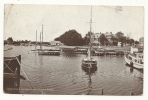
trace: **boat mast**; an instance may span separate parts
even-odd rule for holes
[[[40,51],[42,49],[41,42],[41,31],[40,34]]]
[[[42,44],[43,42],[43,24],[42,26]]]
[[[36,31],[36,39],[35,50],[36,52],[37,42],[37,29]]]
[[[90,31],[89,36],[90,40],[89,49],[90,49],[89,54],[89,58],[91,61],[91,32],[92,28],[91,30],[92,26],[92,5],[91,7],[91,13],[90,26]]]
[[[42,49],[43,37],[43,24],[42,27],[42,32],[40,32],[40,49]],[[42,38],[41,39],[41,37],[42,37]]]

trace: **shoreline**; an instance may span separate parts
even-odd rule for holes
[[[123,50],[121,51],[129,50],[131,46],[122,46],[124,47],[118,46],[101,46],[101,48],[98,47],[100,46],[94,46],[91,48],[95,49],[99,49],[110,50]],[[83,49],[88,49],[90,47],[86,46],[50,46],[53,47],[59,47],[61,49],[72,49],[76,48]]]
[[[118,46],[99,46],[101,47],[97,46],[92,46],[92,49],[98,49],[111,50],[115,50],[119,51],[117,50],[124,51],[129,50],[131,46],[127,45],[128,46],[122,46],[124,47]],[[61,46],[42,46],[48,48],[53,47],[54,49],[54,47],[67,50],[74,50],[76,48],[83,49],[87,49],[90,47],[86,46],[68,46],[65,45]],[[14,46],[16,45],[12,45],[10,46]],[[5,47],[5,46],[4,45],[4,47]],[[28,47],[28,46],[27,45],[27,47]]]

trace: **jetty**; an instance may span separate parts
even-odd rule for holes
[[[3,89],[5,93],[9,93],[14,94],[19,93],[20,81],[20,71],[21,65],[20,67],[21,59],[21,55],[14,57],[4,57],[4,65],[3,80],[4,80],[3,83],[4,87],[3,85]]]
[[[116,56],[120,55],[124,55],[125,53],[125,51],[129,50],[130,47],[122,47],[108,46],[102,46],[102,48],[97,48],[99,47],[96,46],[92,47],[91,51],[92,55],[93,56],[97,56],[112,55],[118,55]],[[67,51],[73,51],[73,53],[78,54],[87,54],[87,52],[89,48],[88,46],[67,46],[63,45],[65,46],[57,46],[55,47],[59,47],[61,50],[66,52]]]

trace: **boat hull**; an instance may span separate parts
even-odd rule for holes
[[[38,52],[38,55],[58,55],[56,56],[60,55],[60,52],[46,52],[42,51],[44,52]]]
[[[97,72],[97,66],[96,65],[90,68],[86,67],[82,65],[83,66],[81,66],[83,71],[84,71],[88,74],[95,73],[96,70]]]
[[[93,53],[93,56],[102,56],[106,53],[102,52],[97,52]]]
[[[143,64],[137,63],[132,60],[128,59],[126,54],[125,59],[126,64],[127,64],[132,67],[139,69],[143,69]]]
[[[74,51],[75,54],[87,54],[87,52],[79,51]]]
[[[106,52],[106,55],[117,55],[117,52]]]
[[[88,61],[82,60],[82,67],[87,68],[92,68],[97,67],[97,61]]]
[[[74,50],[74,53],[79,54],[87,54],[87,49],[83,49],[81,50],[78,49]]]

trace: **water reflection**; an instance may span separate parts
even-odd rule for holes
[[[94,74],[97,70],[97,66],[96,66],[89,68],[88,68],[81,66],[83,71],[87,74],[85,75],[88,75],[88,85],[87,90],[88,88],[87,93],[88,96],[92,90],[92,79],[91,78],[93,74],[94,76]]]
[[[127,69],[131,74],[132,75],[137,78],[139,78],[143,80],[143,69],[139,69],[132,67],[128,65],[127,64]]]
[[[133,73],[133,68],[131,66],[130,71],[130,73]]]
[[[97,66],[94,66],[90,68],[88,68],[81,66],[83,71],[88,75],[94,74],[97,70]]]
[[[87,86],[88,91],[87,89],[87,95],[90,94],[90,93],[92,89],[92,84],[91,75],[89,75],[88,88]]]
[[[74,50],[70,50],[68,51],[64,51],[60,54],[66,57],[75,57],[79,55],[77,55],[72,51]]]
[[[44,76],[43,73],[43,66],[44,68],[43,63],[43,56],[40,56],[39,59],[39,68],[40,66],[39,71],[40,69],[39,74],[39,86],[41,90],[42,88],[42,80]]]
[[[134,67],[132,67],[128,65],[125,65],[130,68],[130,73],[134,73],[132,72],[136,71],[143,74],[143,69],[139,69]]]

